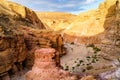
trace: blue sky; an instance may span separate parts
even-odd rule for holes
[[[75,14],[80,14],[78,13],[82,12],[92,9],[96,9],[101,2],[103,2],[103,0],[9,0],[15,2],[16,2],[23,5],[28,7],[34,10],[34,11],[38,11],[47,12],[47,11],[54,12],[54,11],[57,12],[67,12]]]

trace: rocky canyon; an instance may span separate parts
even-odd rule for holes
[[[105,0],[101,3],[97,9],[88,11],[87,12],[83,12],[78,15],[74,15],[69,13],[57,12],[36,12],[26,7],[16,3],[10,1],[4,0],[0,0],[0,80],[120,80],[120,13],[120,0]]]

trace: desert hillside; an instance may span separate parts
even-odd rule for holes
[[[80,14],[76,16],[71,14],[60,13],[56,12],[58,13],[51,12],[47,12],[43,13],[45,12],[39,13],[37,14],[41,20],[51,28],[56,31],[62,30],[62,32],[70,35],[83,36],[93,36],[101,33],[104,32],[106,26],[105,24],[107,23],[105,23],[108,18],[112,17],[113,19],[114,15],[115,10],[114,12],[115,7],[114,4],[115,4],[115,0],[105,0],[104,2],[99,5],[98,9],[94,10],[91,10],[86,12],[80,13]]]
[[[55,31],[62,30],[66,28],[72,21],[75,17],[77,15],[74,15],[69,13],[57,12],[36,12],[38,16],[42,21],[42,22],[48,26],[49,27],[51,27],[49,28]]]
[[[36,12],[39,18],[43,19],[47,19],[56,20],[56,19],[60,20],[58,19],[63,20],[61,19],[65,20],[63,19],[67,20],[71,18],[72,17],[73,17],[77,16],[69,13],[61,12]]]

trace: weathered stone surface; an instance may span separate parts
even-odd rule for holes
[[[17,34],[14,32],[9,28],[9,29],[6,27],[1,27],[2,33],[0,35],[0,46],[1,44],[0,49],[0,74],[5,72],[11,69],[13,64],[16,62],[16,63],[19,62],[17,63],[24,61],[26,57],[27,53],[27,49],[25,44],[23,34],[21,33],[22,34]]]
[[[27,27],[29,24],[29,26],[40,29],[46,29],[42,23],[37,16],[35,12],[26,7],[19,4],[4,0],[1,0],[0,3],[0,14],[9,15],[9,16],[13,16],[19,20],[25,21],[24,22],[25,26],[27,23]]]
[[[0,75],[4,76],[3,75],[3,73],[5,73],[11,70],[14,73],[23,69],[23,62],[27,65],[24,65],[30,67],[33,65],[34,57],[34,51],[38,48],[48,47],[52,47],[59,51],[59,52],[61,55],[64,54],[63,45],[63,40],[61,36],[62,35],[57,34],[56,32],[44,30],[39,30],[41,29],[45,29],[44,25],[42,25],[41,21],[40,21],[35,13],[31,10],[27,8],[17,4],[11,2],[7,2],[4,0],[3,1],[1,0],[0,5],[0,25]]]
[[[43,49],[39,49],[35,51],[35,57],[34,66],[33,66],[31,71],[29,71],[26,75],[26,80],[32,80],[30,79],[37,80],[76,80],[78,79],[74,76],[70,75],[70,73],[67,73],[69,72],[63,70],[58,67],[56,60],[56,53],[57,53],[55,49],[51,48],[41,48]]]
[[[24,17],[27,18],[30,22],[30,23],[34,24],[35,27],[41,29],[46,29],[42,23],[37,16],[35,12],[25,7],[26,16]]]
[[[22,70],[23,66],[22,68],[22,64],[24,60],[27,67],[31,67],[33,65],[34,57],[34,51],[39,48],[53,47],[54,48],[61,54],[58,55],[63,55],[64,53],[63,39],[62,39],[61,35],[57,34],[56,32],[44,30],[40,30],[24,26],[16,26],[18,27],[10,25],[9,25],[10,27],[8,28],[8,25],[6,25],[5,26],[4,21],[0,24],[1,25],[0,30],[1,31],[0,34],[0,46],[1,44],[0,49],[0,74],[1,74],[10,70],[11,68],[13,72],[15,72],[18,70],[16,69],[21,70]],[[7,19],[8,19],[8,24],[9,22],[9,18],[5,16],[3,17]],[[17,69],[15,68],[14,67],[14,63],[17,67]],[[0,19],[1,19],[2,22],[3,15]],[[58,63],[60,62],[58,61],[57,61]]]
[[[42,23],[38,18],[34,12],[34,11],[31,10],[25,7],[15,3],[9,2],[8,2],[5,0],[0,0],[0,75],[2,75],[2,76],[8,71],[12,69],[14,73],[15,72],[16,72],[18,68],[18,70],[22,70],[23,62],[25,60],[28,53],[28,49],[26,43],[25,44],[24,31],[23,33],[21,28],[20,30],[20,26],[23,26],[27,28],[28,27],[40,29],[46,28],[42,25]],[[13,66],[17,66],[17,69],[15,67]]]
[[[15,15],[13,11],[12,13],[11,10],[8,3],[7,4],[6,0],[0,0],[0,13],[3,13],[7,15]]]
[[[55,31],[61,30],[62,28],[62,30],[65,29],[67,28],[65,27],[69,27],[68,26],[72,21],[75,17],[77,15],[69,14],[71,13],[59,12],[36,12],[36,13],[40,19],[41,19],[43,23],[51,29]]]
[[[34,51],[39,48],[50,48],[50,47],[55,49],[59,52],[60,56],[65,54],[65,49],[63,43],[63,39],[60,34],[57,33],[52,31],[46,30],[39,30],[30,28],[22,27],[21,26],[22,31],[23,29],[25,42],[26,44],[28,49],[28,53],[26,63],[27,61],[26,65],[29,67],[33,65],[34,57]]]
[[[26,13],[25,8],[25,7],[20,5],[16,3],[10,2],[8,2],[8,5],[11,11],[15,14],[16,14],[16,16],[20,15],[22,18],[26,18],[26,14],[27,14],[29,13]]]

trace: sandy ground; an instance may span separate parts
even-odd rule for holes
[[[79,44],[76,45],[66,44],[66,47],[68,47],[67,51],[67,55],[63,56],[61,59],[61,64],[64,68],[66,64],[68,66],[69,66],[70,69],[69,69],[71,72],[72,67],[76,67],[75,68],[74,72],[81,72],[81,68],[84,67],[88,66],[87,65],[83,65],[82,67],[82,65],[78,66],[75,65],[78,64],[79,64],[79,60],[82,60],[84,64],[90,63],[86,60],[87,55],[88,56],[93,56],[94,54],[94,52],[92,48],[88,47],[87,47],[84,45],[77,45]],[[104,69],[106,72],[106,69],[111,69],[115,67],[113,63],[113,61],[106,60],[102,58],[102,57],[98,55],[98,61],[94,62],[96,63],[91,63],[91,64],[94,68],[86,72],[90,73],[94,74],[94,72],[96,74],[98,70],[98,74],[100,69],[102,73],[102,70],[104,73]],[[102,53],[100,52],[98,53],[96,54],[98,54]],[[95,69],[95,72],[94,71]]]
[[[86,45],[77,44],[73,44],[75,45],[67,43],[65,45],[67,48],[67,54],[61,58],[61,64],[64,68],[65,70],[66,66],[70,69],[67,70],[72,72],[79,73],[83,73],[83,71],[81,70],[85,69],[86,71],[84,73],[93,74],[97,74],[108,71],[116,69],[119,64],[119,63],[118,61],[113,59],[108,55],[107,56],[101,52],[96,53],[98,54],[97,58],[98,57],[97,59],[99,59],[95,62],[90,64],[89,66],[93,66],[92,67],[92,68],[88,70],[88,69],[85,68],[89,67],[87,66],[89,62],[86,57],[89,56],[94,56],[94,52],[92,48],[88,47],[84,46]],[[82,60],[84,65],[79,65],[80,60]],[[104,57],[107,57],[107,59],[104,59]]]

